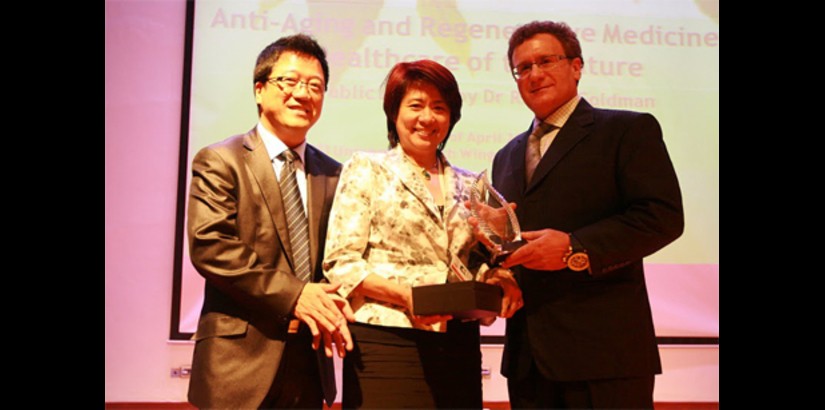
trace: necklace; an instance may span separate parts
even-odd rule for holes
[[[405,158],[412,164],[421,168],[421,172],[423,177],[428,181],[430,181],[432,176],[432,175],[428,170],[428,169],[419,165],[413,160],[407,156],[405,154]],[[440,162],[438,157],[436,154],[436,160],[432,167],[429,168],[431,169],[436,168],[437,170],[441,168],[439,168]]]
[[[427,169],[422,167],[422,174],[427,181],[430,181],[431,179],[431,175],[428,171]],[[436,161],[432,168],[437,168],[439,164],[438,159],[436,159]]]

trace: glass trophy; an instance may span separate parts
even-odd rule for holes
[[[413,298],[413,310],[416,315],[449,314],[455,318],[472,319],[495,317],[500,311],[503,292],[500,286],[483,282],[479,278],[483,271],[473,274],[464,266],[458,258],[453,257],[450,266],[453,275],[460,280],[442,284],[420,285],[412,288]],[[495,266],[526,242],[522,240],[519,223],[514,212],[503,196],[492,187],[484,170],[469,188],[470,212],[477,219],[479,231],[484,238],[480,240],[491,251],[491,264]]]
[[[478,220],[478,228],[483,238],[481,241],[491,253],[491,264],[497,265],[513,252],[526,243],[521,237],[521,229],[515,213],[503,196],[493,188],[488,179],[485,170],[479,174],[470,189],[471,214]]]

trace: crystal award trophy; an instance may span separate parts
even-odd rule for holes
[[[482,241],[491,253],[491,264],[497,265],[513,252],[526,243],[521,237],[521,229],[515,213],[503,196],[493,188],[488,179],[485,170],[479,175],[470,188],[471,213],[476,219],[478,223],[478,229],[483,237]]]

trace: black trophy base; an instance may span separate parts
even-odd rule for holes
[[[509,255],[527,243],[525,240],[517,240],[519,241],[508,242],[501,245],[498,252],[494,252],[491,259],[491,263],[493,266],[497,266],[501,264]]]
[[[455,318],[474,319],[497,316],[501,310],[502,289],[498,286],[476,281],[465,281],[442,284],[418,286],[412,288],[413,302],[413,310],[416,315],[451,315]]]

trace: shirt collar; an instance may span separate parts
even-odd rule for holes
[[[257,133],[260,135],[270,157],[273,161],[280,154],[288,148],[277,136],[265,128],[260,121],[257,125]],[[291,150],[296,152],[300,158],[302,164],[306,164],[305,160],[306,140]]]
[[[572,98],[561,106],[554,112],[549,115],[543,122],[554,125],[558,129],[562,128],[572,114],[581,98],[578,94]],[[541,121],[537,118],[534,118],[533,123],[534,128],[538,126]]]

